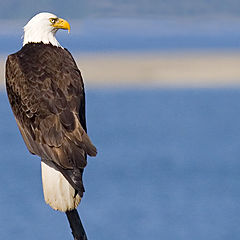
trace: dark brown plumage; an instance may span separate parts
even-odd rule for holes
[[[16,53],[9,56],[6,63],[6,83],[9,100],[19,128],[25,142],[30,152],[41,157],[44,162],[50,165],[54,164],[57,169],[62,173],[78,193],[82,197],[84,190],[82,182],[82,176],[83,170],[87,163],[86,155],[95,156],[97,152],[96,148],[91,142],[87,134],[85,114],[85,99],[84,86],[80,71],[70,53],[65,49],[48,44],[38,43],[29,43]]]

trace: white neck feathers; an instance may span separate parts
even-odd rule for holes
[[[24,33],[23,46],[28,43],[39,43],[41,42],[45,44],[51,44],[54,46],[61,47],[61,46],[57,40],[55,36],[56,32],[42,31],[44,30],[29,28],[28,30],[25,26],[24,31]]]

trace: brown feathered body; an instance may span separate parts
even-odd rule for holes
[[[45,184],[48,194],[57,190],[63,180],[65,185],[69,183],[69,188],[73,199],[78,197],[77,203],[67,205],[67,209],[55,207],[48,202],[53,208],[63,211],[75,208],[83,194],[84,190],[82,179],[83,170],[87,163],[87,155],[95,156],[97,152],[95,147],[91,142],[87,134],[85,112],[85,99],[84,86],[81,74],[71,54],[65,49],[48,44],[38,43],[28,43],[22,47],[22,49],[15,54],[9,55],[6,64],[6,84],[8,97],[18,126],[28,149],[31,153],[40,156],[44,165],[41,171],[49,171],[44,169],[49,169],[52,171],[43,173],[43,189]],[[55,195],[51,201],[58,201],[57,197],[67,191],[64,187],[60,193]],[[57,174],[58,183],[54,183],[54,179],[48,179]]]

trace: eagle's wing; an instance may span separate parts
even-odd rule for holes
[[[25,52],[22,50],[15,54],[9,56],[6,63],[6,83],[9,100],[19,128],[25,142],[30,152],[39,156],[48,161],[52,161],[79,193],[81,195],[84,190],[82,184],[82,170],[86,165],[86,155],[95,156],[97,152],[96,148],[91,142],[86,132],[85,107],[84,85],[81,75],[70,53],[64,49],[47,47],[46,50],[42,50],[34,53],[34,48]]]

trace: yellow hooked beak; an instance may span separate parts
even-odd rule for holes
[[[70,31],[70,25],[66,20],[59,18],[58,17],[57,21],[52,24],[53,27],[60,29],[64,29],[68,30],[68,34]]]

